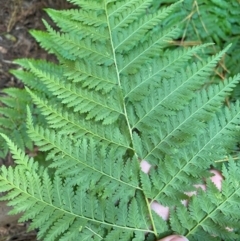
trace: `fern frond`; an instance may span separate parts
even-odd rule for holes
[[[240,75],[228,78],[221,82],[210,84],[211,73],[229,49],[230,45],[214,56],[205,57],[209,44],[179,50],[167,49],[173,38],[178,37],[178,27],[169,23],[168,17],[178,8],[180,2],[154,12],[154,1],[146,0],[68,0],[81,8],[64,11],[46,10],[59,28],[58,32],[44,21],[47,32],[33,31],[33,35],[42,46],[57,57],[58,63],[54,64],[41,60],[17,60],[24,70],[13,71],[27,85],[26,90],[38,110],[39,118],[32,109],[27,108],[27,133],[43,153],[45,151],[47,164],[43,165],[32,158],[25,155],[7,136],[3,135],[16,161],[16,167],[2,167],[0,172],[0,192],[8,192],[1,200],[8,200],[13,209],[12,213],[22,213],[21,221],[32,220],[30,229],[38,229],[38,238],[49,241],[93,240],[152,241],[162,238],[167,233],[177,233],[199,241],[201,236],[208,240],[235,240],[239,231],[238,225],[240,218],[236,212],[239,200],[237,177],[240,170],[240,166],[230,161],[223,169],[224,181],[222,192],[209,182],[206,193],[197,190],[194,185],[203,183],[210,178],[209,168],[216,166],[215,161],[223,158],[234,150],[239,137],[240,111],[239,101],[224,108],[225,101],[240,80]],[[170,220],[163,220],[151,208],[155,201],[170,208]],[[142,172],[140,167],[143,160],[152,165],[148,174]],[[185,194],[190,191],[198,192],[198,196],[190,197]],[[184,207],[180,200],[187,200],[190,206]],[[13,101],[5,99],[6,105],[13,106]],[[227,226],[234,229],[232,233],[226,230]]]

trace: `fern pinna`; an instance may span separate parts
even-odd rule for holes
[[[29,105],[29,109],[30,107],[32,112],[36,110],[31,103],[31,98],[24,89],[13,88],[9,88],[2,91],[3,96],[1,96],[0,100],[1,104],[0,109],[0,132],[10,137],[18,146],[20,148],[24,150],[26,148],[32,151],[33,147],[33,142],[29,137],[26,132],[26,105]],[[8,147],[4,139],[0,137],[0,158],[5,158],[8,153]]]
[[[39,109],[47,124],[43,126],[35,122],[29,108],[27,119],[28,135],[42,151],[47,152],[47,165],[42,166],[24,153],[7,136],[3,135],[12,153],[16,163],[15,167],[1,167],[0,190],[7,193],[1,200],[8,200],[13,209],[12,213],[22,213],[21,222],[31,220],[30,229],[38,229],[38,238],[49,241],[92,240],[153,241],[172,233],[184,235],[190,240],[238,240],[240,214],[238,210],[240,197],[239,164],[230,156],[235,148],[239,136],[240,108],[239,101],[224,108],[224,101],[239,81],[240,74],[210,86],[208,79],[213,69],[226,52],[228,47],[216,55],[206,59],[200,58],[208,44],[184,49],[167,49],[168,43],[178,32],[177,26],[165,26],[161,24],[167,17],[177,11],[181,3],[177,3],[157,11],[153,11],[152,0],[68,0],[80,8],[63,11],[46,10],[60,30],[56,31],[45,22],[47,32],[31,31],[33,35],[43,48],[56,55],[58,59],[58,65],[41,60],[24,59],[15,61],[25,70],[15,70],[14,74],[24,82],[35,106]],[[209,180],[210,175],[209,168],[222,168],[224,179],[221,192]],[[170,220],[163,220],[150,208],[154,201],[170,208]],[[144,159],[152,166],[148,174],[141,172],[140,164]],[[207,182],[207,192],[202,192],[193,185]],[[221,167],[216,161],[227,158],[229,160]],[[198,194],[190,197],[184,193],[196,190]],[[188,200],[188,205],[184,206],[181,200]]]
[[[3,96],[1,96],[0,100],[1,104],[0,109],[0,132],[6,135],[17,144],[19,148],[23,150],[27,149],[29,153],[30,152],[34,153],[34,147],[33,142],[28,135],[26,131],[26,111],[27,113],[26,105],[28,105],[30,109],[36,123],[40,123],[43,125],[45,121],[43,117],[40,115],[39,110],[35,108],[31,98],[25,89],[13,88],[7,88],[2,91]],[[9,151],[7,144],[3,138],[0,138],[0,158],[6,158]]]

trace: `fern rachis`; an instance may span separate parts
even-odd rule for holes
[[[240,218],[237,202],[240,196],[238,173],[240,169],[238,162],[233,162],[230,154],[235,146],[239,136],[240,106],[238,102],[232,103],[230,107],[223,107],[223,102],[240,80],[240,74],[206,88],[212,70],[227,51],[228,47],[219,53],[206,59],[197,58],[198,53],[203,54],[207,44],[191,48],[170,50],[165,47],[178,31],[175,26],[164,27],[160,24],[169,14],[173,14],[179,3],[155,12],[152,8],[152,1],[148,0],[117,1],[113,0],[68,0],[81,8],[64,11],[46,10],[61,30],[56,31],[45,22],[47,32],[33,31],[33,35],[39,42],[41,46],[58,57],[58,65],[41,60],[21,60],[15,61],[25,69],[13,71],[25,83],[27,91],[47,123],[43,126],[35,122],[29,108],[27,116],[28,135],[42,151],[47,152],[47,167],[42,166],[24,153],[7,136],[3,135],[12,153],[17,165],[13,168],[1,167],[0,190],[8,192],[2,199],[10,200],[9,204],[13,206],[13,213],[24,212],[20,221],[32,220],[30,229],[38,228],[39,239],[50,240],[138,240],[156,240],[170,233],[178,233],[186,236],[191,240],[237,240],[239,230],[237,226]],[[221,193],[208,181],[207,192],[202,192],[197,189],[198,195],[189,197],[184,193],[195,190],[194,185],[209,179],[211,166],[222,169],[224,179]],[[170,219],[165,221],[150,208],[153,201],[170,207]],[[140,166],[142,160],[146,161],[152,166],[148,174],[142,172]],[[227,165],[217,166],[215,161],[226,156],[230,156]],[[189,205],[185,208],[180,202],[188,198]],[[232,228],[233,232],[226,232],[225,226]]]

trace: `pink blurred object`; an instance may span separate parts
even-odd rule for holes
[[[204,191],[206,191],[206,185],[200,184],[195,184],[197,185],[192,185],[196,188],[200,188]],[[197,192],[195,191],[191,191],[193,192],[185,192],[186,195],[190,197],[197,194]]]
[[[173,235],[169,236],[159,240],[160,241],[188,241],[188,239],[186,237],[178,235]]]
[[[142,160],[140,164],[141,170],[145,173],[149,173],[151,166],[147,161],[143,160]]]
[[[211,180],[215,185],[218,189],[220,192],[222,188],[222,185],[223,177],[219,171],[212,169],[214,170],[210,170],[211,173],[214,174],[210,179],[211,179]]]
[[[159,216],[163,218],[163,220],[168,220],[169,218],[169,207],[166,207],[160,204],[155,201],[151,203],[151,209],[156,212]]]

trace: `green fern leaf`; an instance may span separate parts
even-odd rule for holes
[[[25,83],[27,92],[38,110],[39,117],[44,120],[43,124],[35,118],[34,111],[27,107],[27,134],[46,156],[47,164],[43,165],[30,157],[4,134],[2,134],[16,161],[16,167],[2,167],[0,174],[0,191],[6,193],[2,200],[9,200],[9,205],[13,207],[12,214],[22,213],[21,222],[31,220],[30,229],[38,229],[38,238],[49,241],[92,240],[153,241],[163,237],[167,234],[178,233],[186,236],[191,240],[237,240],[240,216],[237,211],[239,195],[238,175],[240,166],[232,161],[221,166],[224,179],[221,192],[209,181],[209,167],[220,167],[215,162],[230,155],[236,146],[239,137],[240,111],[239,102],[231,103],[228,107],[224,107],[224,101],[229,96],[240,80],[240,74],[230,77],[222,82],[208,85],[213,70],[231,46],[214,55],[205,59],[204,51],[210,46],[207,44],[186,49],[173,50],[167,46],[178,34],[178,28],[172,24],[164,25],[180,6],[180,2],[155,12],[152,0],[94,0],[68,0],[81,8],[64,11],[46,10],[60,30],[56,31],[44,21],[47,32],[35,31],[31,32],[43,48],[56,55],[59,63],[55,64],[42,60],[16,60],[25,69],[12,72]],[[151,207],[156,202],[169,207],[170,215],[169,220],[163,220]],[[141,161],[147,161],[151,166],[149,173],[142,173]],[[196,188],[194,184],[202,184],[206,179],[208,191],[204,192]],[[199,194],[191,197],[185,194],[191,190]],[[13,107],[12,100],[5,100],[6,104]],[[187,200],[189,204],[185,207],[181,200]],[[232,228],[231,233],[226,227]]]

